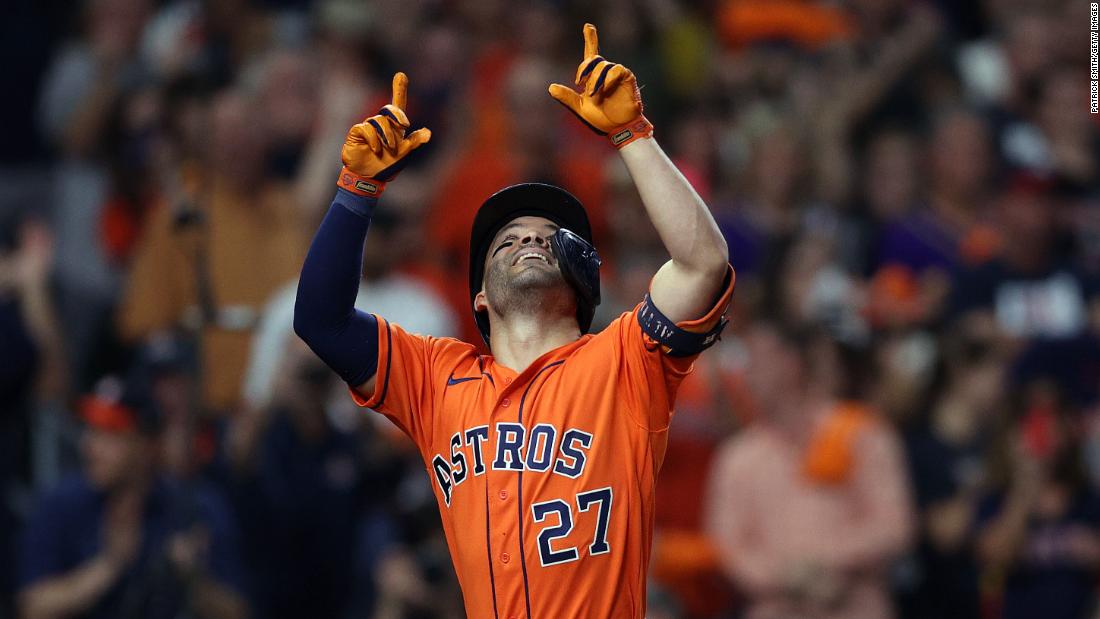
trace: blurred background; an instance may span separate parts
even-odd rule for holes
[[[602,54],[635,70],[658,140],[710,206],[727,238],[738,279],[730,326],[681,389],[658,491],[649,606],[650,618],[902,617],[1096,617],[1100,563],[1100,123],[1088,111],[1088,3],[1075,0],[700,0],[85,0],[11,0],[0,23],[3,135],[0,150],[0,617],[451,618],[464,614],[429,481],[414,447],[382,418],[356,410],[336,378],[292,335],[293,290],[308,241],[331,200],[345,130],[386,103],[394,70],[410,76],[409,116],[434,136],[386,193],[368,241],[361,306],[416,332],[478,341],[465,287],[469,225],[483,198],[508,183],[539,180],[561,184],[587,204],[604,264],[597,328],[637,304],[665,253],[616,154],[546,95],[550,81],[569,83],[582,52],[581,24],[598,24]]]

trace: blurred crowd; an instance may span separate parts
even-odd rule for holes
[[[598,24],[603,55],[634,69],[658,140],[710,206],[727,239],[738,280],[730,326],[682,386],[657,494],[649,612],[650,618],[902,617],[1097,617],[1100,585],[1100,122],[1088,112],[1088,4],[1069,0],[522,0],[15,0],[0,25],[6,126],[0,164],[0,617],[449,618],[462,616],[461,600],[420,456],[387,421],[355,408],[344,387],[291,332],[296,276],[313,231],[331,200],[345,130],[386,103],[394,70],[410,75],[409,117],[434,135],[385,194],[368,240],[359,305],[417,332],[478,342],[465,287],[469,226],[482,199],[509,183],[539,180],[563,185],[586,203],[604,264],[597,329],[639,301],[665,253],[615,152],[547,96],[549,82],[568,83],[582,52],[581,24]]]

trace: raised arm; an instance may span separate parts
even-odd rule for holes
[[[660,268],[653,280],[650,293],[654,303],[673,323],[700,318],[712,307],[729,269],[726,243],[706,205],[652,137],[653,127],[645,117],[636,78],[626,67],[607,61],[599,55],[596,26],[587,23],[584,28],[585,56],[578,69],[575,82],[581,92],[560,84],[550,85],[550,94],[596,132],[608,138],[618,149],[636,185],[646,210],[671,257],[670,261]]]
[[[344,166],[339,175],[337,195],[314,238],[302,269],[295,306],[294,327],[296,333],[326,364],[363,395],[369,397],[373,391],[378,349],[377,322],[373,316],[355,310],[354,304],[361,276],[363,248],[372,213],[385,186],[403,167],[409,153],[429,141],[431,132],[424,128],[409,133],[410,122],[405,114],[407,78],[402,72],[394,75],[392,103],[383,107],[380,113],[350,128],[341,154]]]
[[[650,293],[655,305],[674,322],[696,319],[706,313],[713,305],[728,270],[728,252],[726,243],[706,205],[653,138],[635,141],[619,151],[637,187],[645,208],[671,258],[658,271],[652,281]]]

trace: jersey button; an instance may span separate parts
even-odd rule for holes
[[[500,558],[501,562],[506,564],[509,563],[510,559],[510,555],[506,552],[502,552],[500,556]]]
[[[504,381],[504,382],[506,385],[510,385],[512,381],[512,378],[508,377],[506,377]]]
[[[503,489],[499,491],[499,498],[502,500],[506,500],[508,495],[507,491]]]
[[[510,404],[510,399],[506,398],[501,401],[501,405],[503,408],[507,408]]]

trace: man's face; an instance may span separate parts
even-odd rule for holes
[[[745,377],[746,383],[762,416],[768,419],[774,419],[777,413],[777,406],[783,398],[800,390],[803,373],[798,353],[777,334],[770,326],[759,326],[751,329],[745,336],[745,342],[750,362],[746,365]]]
[[[119,486],[138,468],[142,466],[142,455],[144,447],[144,439],[135,432],[112,432],[90,427],[85,430],[81,445],[86,475],[94,487],[105,490]]]
[[[485,259],[483,292],[487,301],[498,313],[505,313],[509,307],[523,304],[525,300],[539,301],[539,291],[556,289],[569,290],[550,247],[550,238],[559,227],[544,217],[524,216],[511,221],[495,235]]]

